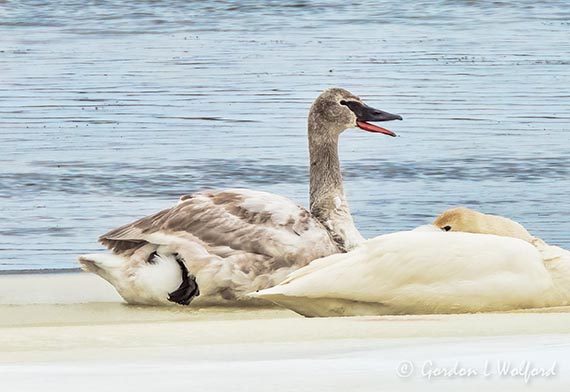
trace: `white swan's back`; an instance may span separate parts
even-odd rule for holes
[[[483,213],[463,207],[459,207],[445,211],[434,221],[433,225],[440,229],[447,231],[467,232],[487,234],[493,234],[521,239],[531,244],[539,251],[542,263],[552,278],[553,286],[543,297],[543,306],[566,306],[570,304],[570,252],[557,246],[550,245],[529,233],[521,224],[505,217]]]
[[[544,306],[544,295],[552,286],[552,279],[544,268],[540,254],[536,248],[520,239],[481,234],[407,231],[384,235],[368,241],[352,252],[322,258],[295,272],[279,285],[252,295],[269,300],[308,316],[384,314],[458,313],[467,312],[496,311],[518,308]]]

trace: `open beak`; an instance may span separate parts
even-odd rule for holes
[[[380,133],[395,137],[397,135],[393,132],[389,130],[370,123],[368,122],[376,122],[398,120],[402,120],[401,116],[382,111],[371,107],[361,102],[355,101],[350,101],[345,103],[356,116],[357,120],[356,125],[362,129],[369,132]]]

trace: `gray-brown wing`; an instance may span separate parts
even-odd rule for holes
[[[145,244],[168,245],[179,242],[183,246],[192,246],[192,241],[208,248],[208,252],[224,257],[228,254],[250,254],[263,256],[281,264],[304,264],[316,258],[338,252],[338,248],[325,228],[305,209],[286,198],[269,193],[242,189],[232,189],[223,191],[198,193],[182,197],[177,205],[108,232],[99,238],[100,242],[116,253],[127,255]]]

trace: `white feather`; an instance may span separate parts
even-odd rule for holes
[[[555,284],[552,274],[545,266],[541,252],[535,247],[520,239],[482,234],[409,231],[384,235],[368,241],[350,253],[330,256],[317,260],[292,274],[282,283],[272,288],[250,294],[254,297],[268,299],[307,316],[325,316],[338,315],[452,313],[494,311],[533,307],[564,305],[569,304],[568,289],[565,296],[557,287],[570,284],[569,275],[557,276]]]

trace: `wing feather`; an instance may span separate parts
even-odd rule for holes
[[[272,262],[266,268],[275,268],[277,264],[289,265],[301,261],[303,265],[318,257],[338,252],[338,248],[327,231],[307,210],[284,197],[264,192],[241,189],[233,189],[224,191],[204,192],[182,196],[177,205],[110,231],[99,238],[101,243],[116,253],[123,254],[131,253],[146,243],[165,245],[173,241],[197,242],[210,253],[223,257],[233,254],[252,255],[260,255]]]

